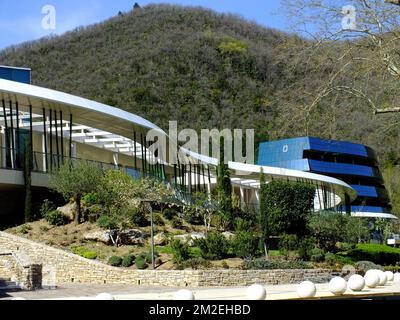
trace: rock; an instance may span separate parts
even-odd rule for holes
[[[201,232],[193,232],[189,234],[177,235],[174,236],[174,239],[178,239],[183,242],[187,242],[189,246],[193,246],[194,244],[194,240],[199,239],[205,238],[205,234]]]
[[[92,232],[84,234],[84,240],[101,242],[107,244],[109,244],[111,241],[110,235],[110,231],[96,231]]]
[[[69,220],[69,221],[73,221],[75,216],[76,208],[76,204],[75,202],[73,203],[69,203],[61,207],[58,207],[57,210],[58,211],[63,214],[63,216]]]
[[[156,245],[163,246],[167,244],[168,243],[168,239],[166,235],[162,232],[154,236],[154,244]]]
[[[221,234],[228,240],[230,240],[235,236],[234,233],[227,231],[226,231]]]
[[[144,244],[145,240],[147,237],[146,233],[136,229],[128,229],[121,231],[119,235],[121,242],[121,244],[126,245],[131,245]]]

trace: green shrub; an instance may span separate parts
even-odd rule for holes
[[[174,217],[171,221],[171,226],[176,229],[181,229],[183,225],[181,219],[177,217]]]
[[[224,260],[223,262],[222,260],[221,267],[224,269],[229,269],[229,267],[228,263]]]
[[[315,245],[315,239],[312,237],[305,237],[301,239],[299,239],[298,243],[298,247],[297,252],[299,256],[300,259],[305,260],[310,260],[312,253],[312,251]]]
[[[135,226],[140,227],[144,227],[148,225],[148,221],[146,218],[146,213],[145,209],[141,206],[138,206],[140,207],[130,209],[131,211],[129,221]]]
[[[232,249],[232,253],[236,256],[242,258],[247,258],[252,257],[256,255],[258,250],[259,238],[252,233],[254,232],[248,231],[241,231],[236,233],[231,243]]]
[[[133,265],[135,257],[133,255],[129,254],[128,254],[124,256],[123,255],[122,262],[122,266],[125,267],[129,267]]]
[[[155,225],[160,226],[164,226],[165,224],[165,223],[162,218],[159,214],[155,214],[153,218],[155,219],[153,220]]]
[[[45,225],[41,225],[40,228],[40,229],[42,232],[46,232],[50,229]]]
[[[45,199],[42,204],[40,210],[40,215],[41,217],[45,217],[48,212],[56,210],[56,207],[53,202],[48,200],[49,199]]]
[[[176,210],[175,210],[171,208],[167,208],[165,209],[164,209],[162,213],[165,219],[166,218],[168,220],[172,220],[177,214]]]
[[[44,217],[49,224],[57,226],[63,225],[66,223],[66,219],[62,213],[56,210],[54,210],[46,213]]]
[[[255,269],[253,270],[262,269],[308,269],[312,267],[307,263],[301,260],[267,260],[263,258],[259,258],[257,259],[249,259],[245,260],[242,267],[245,269]]]
[[[97,257],[97,253],[93,251],[87,251],[85,252],[84,252],[80,255],[83,257],[89,259],[96,259]]]
[[[313,248],[311,251],[311,261],[316,262],[323,262],[325,259],[325,253],[323,249],[317,248]]]
[[[70,248],[71,252],[78,255],[88,259],[96,259],[97,257],[97,253],[93,251],[89,251],[86,247],[82,246],[76,246]]]
[[[188,243],[184,243],[177,239],[176,239],[171,242],[170,246],[172,251],[173,259],[174,263],[180,264],[181,263],[190,258],[189,249]]]
[[[21,225],[20,229],[20,233],[25,234],[30,233],[28,232],[33,229],[32,228],[31,226],[27,224],[22,224],[24,225]]]
[[[88,249],[86,247],[82,246],[75,246],[70,248],[71,252],[78,255],[82,255],[84,253],[88,251]]]
[[[94,205],[99,203],[99,198],[97,194],[98,193],[92,192],[91,193],[87,193],[82,199],[88,206]]]
[[[339,268],[345,265],[353,265],[354,263],[354,261],[349,257],[347,257],[336,254],[329,252],[325,254],[325,262],[329,264],[331,266],[335,266],[338,268]]]
[[[117,266],[121,266],[122,262],[122,258],[118,256],[111,256],[108,261],[108,264],[112,266],[119,267]]]
[[[135,264],[138,270],[139,269],[143,269],[147,268],[148,265],[145,259],[146,258],[140,257],[142,256],[137,256],[135,260]]]
[[[228,248],[229,244],[225,237],[221,233],[215,232],[208,232],[205,238],[200,238],[195,241],[195,245],[199,247],[201,254],[202,258],[207,259],[213,259],[213,260],[225,258],[228,253]]]
[[[394,265],[400,261],[400,249],[391,247],[386,245],[374,244],[358,244],[355,248],[348,251],[347,255],[355,260],[366,260],[371,261],[377,264],[386,265]]]
[[[97,220],[96,222],[99,227],[103,229],[116,229],[117,227],[116,223],[115,222],[112,218],[112,217],[105,215],[101,215]]]
[[[152,259],[151,252],[150,250],[146,255],[146,253],[142,253],[144,254],[143,258],[144,257],[147,263],[152,263]],[[156,259],[159,255],[160,254],[156,251],[154,251],[154,258]]]
[[[279,240],[279,247],[281,250],[288,251],[292,251],[297,249],[298,245],[298,239],[297,235],[293,234],[282,234]]]
[[[182,264],[184,268],[191,268],[194,270],[204,268],[210,268],[211,266],[211,262],[203,258],[198,258],[191,258],[183,262],[183,264]]]

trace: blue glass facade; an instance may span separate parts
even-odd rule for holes
[[[3,79],[7,80],[20,82],[22,83],[31,84],[31,71],[30,69],[22,68],[17,68],[5,66],[0,66],[0,78]]]
[[[391,209],[387,192],[384,186],[382,176],[379,170],[376,154],[371,148],[363,145],[344,141],[328,140],[312,137],[300,137],[260,143],[258,160],[258,164],[268,166],[279,167],[317,173],[337,178],[351,185],[357,191],[358,197],[352,202],[351,209],[354,212],[389,213]]]

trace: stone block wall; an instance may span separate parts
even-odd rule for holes
[[[107,283],[158,286],[188,287],[207,286],[243,286],[256,283],[271,284],[298,283],[304,280],[310,280],[314,282],[328,282],[332,277],[330,270],[318,270],[314,269],[306,270],[235,270],[231,269],[215,270],[142,270],[112,267],[97,261],[89,260],[74,254],[6,233],[0,231],[0,249],[12,251],[23,250],[35,264],[43,265],[43,283],[72,283],[70,282],[103,284]],[[0,259],[0,278],[4,268]]]

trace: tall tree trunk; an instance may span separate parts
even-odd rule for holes
[[[78,225],[80,223],[81,211],[81,195],[77,195],[76,198],[76,208],[75,221]]]
[[[269,258],[268,253],[268,249],[266,241],[264,241],[264,245],[265,259],[268,260]]]

